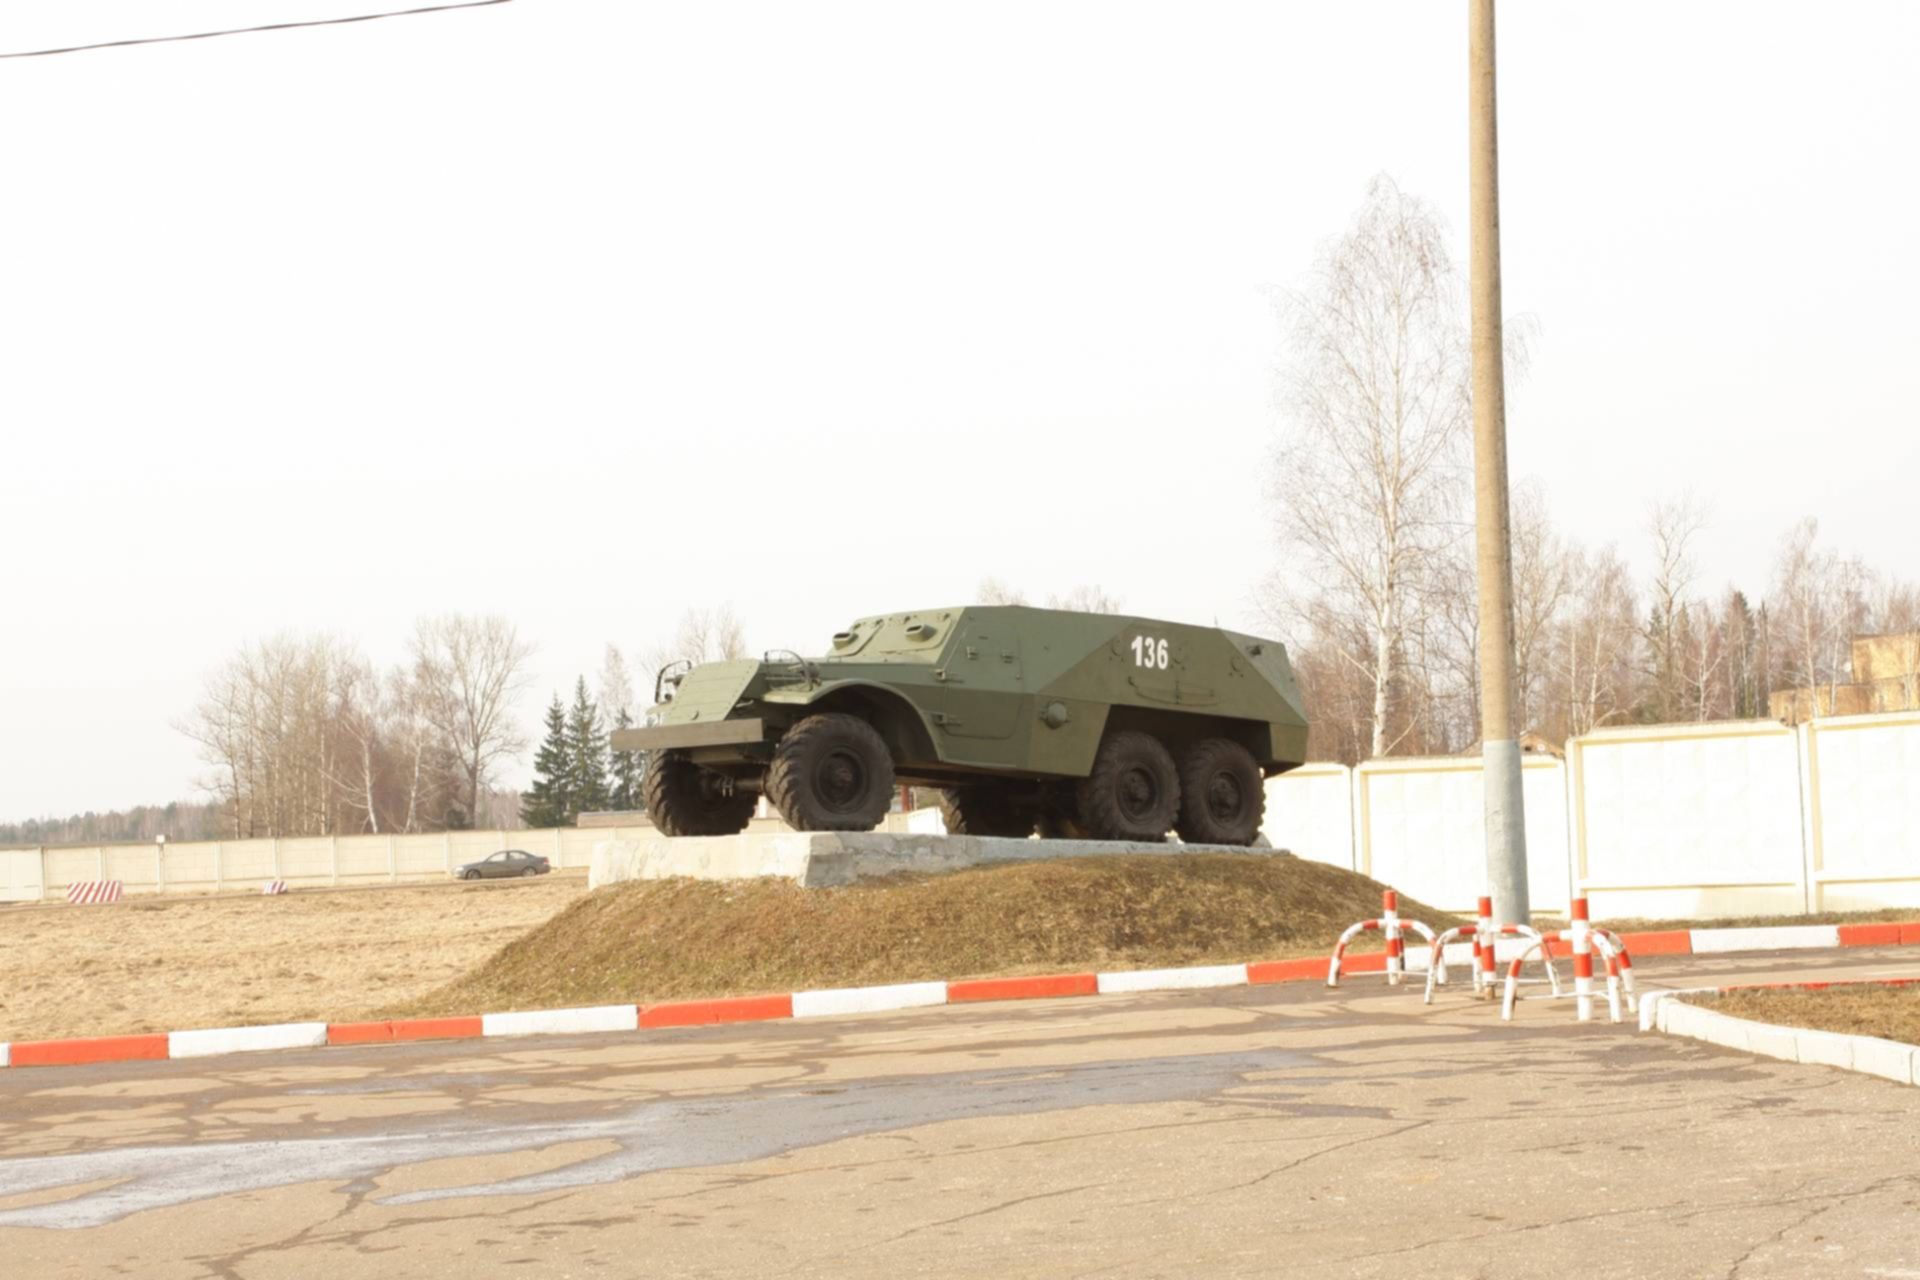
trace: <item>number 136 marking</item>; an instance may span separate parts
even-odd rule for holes
[[[1157,640],[1145,637],[1135,637],[1131,642],[1136,665],[1149,668],[1167,669],[1169,665],[1168,641],[1163,638]]]

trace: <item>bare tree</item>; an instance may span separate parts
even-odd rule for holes
[[[1818,546],[1818,522],[1809,516],[1793,528],[1783,540],[1777,557],[1769,608],[1779,632],[1784,684],[1809,690],[1809,714],[1822,714],[1834,710],[1835,691],[1850,669],[1849,641],[1866,616],[1867,571],[1857,559],[1841,559],[1834,551]]]
[[[1096,584],[1088,584],[1074,587],[1063,595],[1049,594],[1047,607],[1060,610],[1112,615],[1121,612],[1121,601]]]
[[[681,616],[671,637],[645,651],[642,658],[646,694],[651,698],[658,673],[671,662],[686,661],[697,665],[703,662],[740,659],[749,656],[743,625],[729,603],[707,608],[690,608]]]
[[[605,648],[602,668],[599,679],[599,704],[609,721],[617,720],[623,715],[631,719],[635,695],[633,683],[624,657],[616,646],[610,643]]]
[[[419,621],[412,642],[415,678],[421,692],[423,712],[456,764],[461,785],[459,801],[469,823],[479,820],[481,798],[492,765],[522,752],[527,744],[512,717],[512,706],[529,679],[522,669],[533,649],[519,639],[513,624],[502,618],[453,614]]]
[[[1696,575],[1692,546],[1706,523],[1706,513],[1689,495],[1659,500],[1649,508],[1647,527],[1654,554],[1654,566],[1645,636],[1650,660],[1655,717],[1662,722],[1679,720],[1683,706],[1681,671],[1685,641],[1680,632],[1680,618]]]
[[[1623,718],[1636,702],[1638,607],[1630,574],[1615,550],[1609,546],[1596,554],[1576,553],[1570,575],[1578,585],[1563,620],[1556,628],[1551,646],[1555,685],[1563,715],[1559,736],[1574,736]]]
[[[333,720],[344,749],[335,752],[330,780],[342,805],[356,817],[363,831],[380,832],[380,804],[377,797],[385,767],[385,720],[381,685],[370,664],[355,654],[334,672]]]
[[[1024,593],[991,576],[981,580],[976,590],[976,598],[980,604],[989,606],[1006,605],[1026,605],[1028,601]]]
[[[1412,597],[1444,548],[1458,536],[1468,422],[1467,365],[1457,278],[1440,220],[1430,208],[1383,177],[1375,179],[1354,225],[1320,254],[1307,285],[1287,297],[1293,359],[1286,380],[1285,408],[1290,427],[1276,460],[1273,490],[1280,539],[1335,612],[1362,623],[1369,643],[1366,664],[1372,687],[1369,755],[1384,755],[1389,747],[1389,717]]]
[[[1522,729],[1540,729],[1544,715],[1551,629],[1574,589],[1574,559],[1565,542],[1553,527],[1544,492],[1537,482],[1524,482],[1515,493],[1511,517],[1516,695],[1518,699]]]

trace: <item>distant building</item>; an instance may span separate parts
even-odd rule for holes
[[[1847,715],[1920,709],[1920,633],[1855,636],[1851,646],[1852,683],[1774,691],[1769,698],[1769,714],[1792,725],[1818,715]]]

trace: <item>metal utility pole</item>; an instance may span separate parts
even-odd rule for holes
[[[1519,742],[1513,716],[1514,668],[1511,548],[1504,403],[1503,335],[1499,232],[1494,0],[1470,0],[1469,57],[1472,407],[1474,431],[1479,649],[1488,874],[1496,923],[1527,923],[1530,911]]]

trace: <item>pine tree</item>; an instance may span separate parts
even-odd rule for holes
[[[601,725],[597,706],[587,693],[584,677],[577,680],[575,699],[565,725],[566,770],[570,786],[569,807],[564,816],[569,822],[583,812],[607,809],[608,803],[608,745],[606,733]]]
[[[535,777],[522,802],[521,819],[530,828],[551,828],[563,825],[570,817],[571,799],[571,776],[568,725],[565,710],[556,692],[546,716],[546,735],[535,757]]]
[[[643,808],[641,784],[642,770],[642,758],[639,752],[611,751],[609,806],[614,810],[633,811]],[[624,706],[615,715],[615,729],[632,728],[632,715]]]

